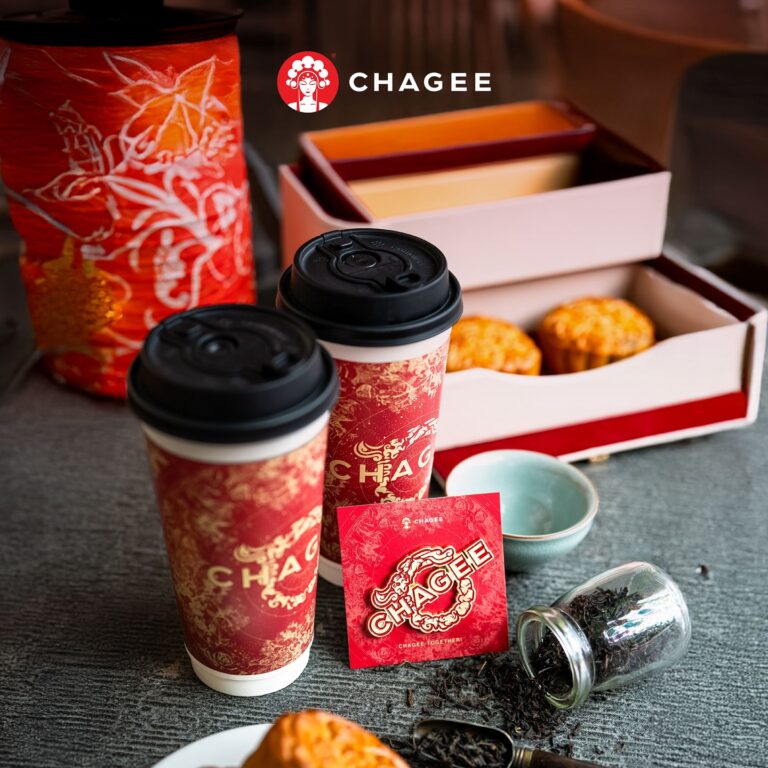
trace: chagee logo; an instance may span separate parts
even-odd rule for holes
[[[304,51],[295,54],[284,61],[278,72],[277,81],[277,88],[281,98],[288,107],[299,112],[318,112],[327,107],[337,95],[339,84],[338,72],[332,62],[326,57],[314,51]]]

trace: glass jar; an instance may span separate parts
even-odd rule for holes
[[[690,639],[690,619],[683,595],[671,578],[657,566],[642,562],[631,562],[606,571],[563,595],[550,606],[533,606],[520,614],[517,621],[517,641],[524,668],[542,687],[551,704],[563,710],[580,706],[592,692],[619,687],[672,665],[684,655]]]

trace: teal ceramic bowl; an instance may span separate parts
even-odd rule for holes
[[[526,571],[569,553],[581,542],[590,530],[599,505],[597,491],[589,479],[571,465],[545,454],[518,450],[498,450],[478,454],[459,463],[446,479],[446,494],[452,496],[499,491],[501,499],[501,519],[505,564],[507,571]]]

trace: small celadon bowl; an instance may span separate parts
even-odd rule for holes
[[[581,472],[569,464],[545,454],[519,450],[497,450],[478,454],[459,463],[448,476],[446,483],[447,496],[499,492],[501,501],[501,523],[506,571],[527,571],[571,552],[584,538],[590,530],[599,505],[597,492],[591,481]]]

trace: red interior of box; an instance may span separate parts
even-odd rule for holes
[[[319,165],[310,157],[302,155],[294,169],[302,182],[321,206],[328,214],[348,221],[369,223],[371,218],[363,205],[359,203],[346,185],[349,180],[401,175],[471,166],[482,163],[568,152],[579,152],[581,156],[577,186],[613,181],[658,172],[664,170],[657,162],[607,130],[590,126],[589,131],[556,134],[477,145],[460,145],[433,151],[361,158],[333,161],[326,167]]]
[[[306,133],[303,138],[320,152],[325,159],[332,162],[407,154],[414,155],[452,149],[457,146],[478,146],[566,133],[588,133],[595,128],[592,119],[565,103],[557,101],[533,100],[512,103],[347,126]]]

